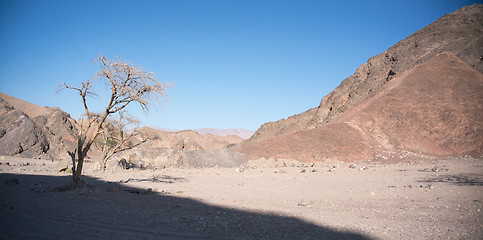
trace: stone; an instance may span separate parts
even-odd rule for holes
[[[298,203],[298,206],[302,206],[304,207],[309,206],[313,204],[313,201],[306,199],[302,199],[301,202]]]
[[[122,158],[118,163],[118,165],[122,167],[124,169],[129,169],[129,166],[126,160],[127,159]]]
[[[71,161],[68,159],[62,159],[59,161],[58,162],[55,167],[55,171],[58,172],[66,171],[69,167],[71,165]]]

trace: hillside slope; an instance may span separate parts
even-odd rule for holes
[[[71,119],[69,115],[58,108],[39,106],[0,92],[0,155],[15,156],[34,158],[38,157],[59,159],[62,158],[68,158],[67,150],[73,151],[76,143],[77,130],[74,125],[75,121]]]
[[[318,106],[303,113],[275,122],[270,122],[261,126],[251,138],[246,141],[243,145],[249,145],[272,137],[306,129],[318,128],[328,123],[337,116],[343,113],[356,104],[370,96],[393,78],[410,69],[433,58],[443,52],[451,52],[477,70],[483,73],[483,5],[479,4],[464,7],[452,13],[445,15],[426,27],[418,31],[377,56],[371,58],[357,69],[353,75],[347,78],[332,92],[323,98]]]
[[[314,129],[304,130],[281,136],[273,137],[245,147],[241,150],[246,159],[266,158],[293,159],[304,161],[314,161],[332,159],[347,161],[368,159],[394,161],[400,160],[400,153],[411,153],[442,156],[467,155],[478,157],[483,154],[483,74],[451,53],[443,53],[417,67],[402,73],[380,88],[378,92],[341,114],[329,123]]]

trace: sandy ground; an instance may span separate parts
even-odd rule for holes
[[[88,170],[84,179],[90,184],[90,188],[69,188],[70,174],[54,172],[56,163],[49,161],[1,157],[0,162],[0,239],[483,239],[483,160],[461,158],[448,160],[390,164],[348,163],[330,162],[318,163],[314,166],[288,163],[284,167],[282,162],[272,164],[252,163],[242,168],[171,169],[154,170],[117,169],[101,173]]]

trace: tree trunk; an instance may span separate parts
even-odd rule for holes
[[[105,172],[106,168],[107,160],[107,158],[104,158],[101,160],[101,164],[100,168],[101,166],[101,171],[104,172]]]
[[[73,180],[76,185],[80,187],[84,187],[85,186],[85,182],[83,181],[81,177],[83,165],[84,160],[85,156],[82,152],[83,151],[78,151],[78,157],[77,166],[75,171],[73,171]]]

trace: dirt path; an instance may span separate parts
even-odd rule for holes
[[[149,170],[119,170],[102,174],[98,172],[87,172],[86,180],[93,187],[88,189],[68,189],[70,175],[53,172],[55,163],[39,160],[4,158],[0,167],[0,217],[0,239],[41,239],[60,238],[84,239],[88,238],[107,239],[368,239],[481,239],[483,235],[483,161],[471,159],[385,165],[377,164],[319,163],[312,167],[295,164],[282,167],[283,163],[269,164],[254,163],[244,168],[177,169]]]

